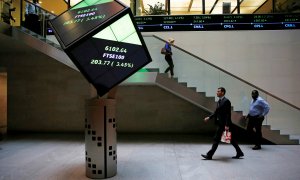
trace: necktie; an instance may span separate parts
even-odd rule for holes
[[[221,99],[219,99],[217,105],[217,107],[219,107],[221,103]]]

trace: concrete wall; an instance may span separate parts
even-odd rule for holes
[[[300,96],[297,95],[300,93],[300,85],[297,80],[300,76],[300,55],[299,51],[300,47],[300,30],[268,30],[266,31],[222,31],[166,32],[142,33],[151,35],[153,34],[165,39],[172,37],[175,39],[175,44],[193,54],[225,70],[286,101],[299,107],[300,107]]]
[[[8,126],[8,131],[38,131],[57,132],[82,131],[84,126],[85,112],[84,107],[85,99],[89,97],[89,85],[81,74],[37,51],[8,37],[2,35],[0,38],[1,42],[0,55],[0,67],[5,67],[7,71],[8,97],[7,95]]]
[[[144,86],[135,85],[133,86],[119,86],[117,92],[117,127],[118,132],[158,133],[209,133],[214,131],[213,121],[205,124],[203,120],[209,114],[198,107],[162,89],[155,85],[142,85]]]

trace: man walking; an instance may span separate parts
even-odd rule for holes
[[[270,109],[270,107],[268,103],[262,98],[260,97],[258,92],[257,90],[253,90],[251,94],[253,99],[252,100],[250,106],[249,112],[247,116],[246,115],[246,119],[249,119],[247,128],[247,132],[251,135],[255,134],[254,135],[254,140],[255,146],[251,149],[255,150],[257,150],[261,149],[262,134],[261,129],[264,118],[268,113]],[[253,128],[255,128],[255,132],[254,134]]]
[[[200,155],[204,158],[208,160],[211,160],[218,146],[221,139],[222,134],[224,130],[228,130],[230,129],[232,125],[231,118],[231,103],[225,96],[226,91],[224,87],[219,87],[216,94],[219,99],[216,110],[215,111],[211,116],[205,118],[204,120],[206,123],[209,119],[214,118],[217,126],[217,130],[215,134],[213,144],[211,148],[207,153],[206,155]],[[232,136],[231,143],[234,147],[236,151],[236,155],[231,158],[238,159],[244,156],[244,155],[234,138],[235,133],[232,133]]]

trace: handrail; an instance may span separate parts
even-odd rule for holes
[[[239,77],[211,63],[189,52],[188,51],[181,48],[175,45],[171,45],[173,46],[181,51],[186,53],[191,56],[213,67],[224,73],[229,75],[241,81],[246,84],[251,86],[264,93],[286,104],[298,110],[300,110],[300,107],[298,107],[276,96],[254,85]],[[144,35],[142,36],[155,37],[155,38],[160,40],[164,42],[166,42],[167,41],[155,35]]]
[[[49,14],[54,15],[52,16],[57,16],[57,15],[39,6],[38,6],[35,4],[27,0],[22,0],[25,1],[27,3],[31,4],[38,8],[39,9],[43,10],[44,11]]]
[[[66,4],[66,6],[67,4],[69,9],[70,7],[70,1],[68,0],[63,0]],[[68,1],[68,2],[67,3],[67,1]]]
[[[37,10],[38,12],[39,20],[36,22],[32,22],[31,23],[32,19],[27,22],[25,18],[25,25],[21,23],[21,27],[22,26],[33,31],[38,34],[43,35],[41,36],[46,37],[47,33],[47,29],[46,31],[47,25],[47,20],[58,16],[53,13],[33,3],[28,1],[29,0],[23,0],[21,4],[23,5],[24,1],[27,4],[33,5]],[[22,16],[22,12],[20,12],[21,14],[21,18]],[[26,24],[26,23],[30,23],[30,25]],[[28,25],[27,27],[25,26]],[[21,19],[22,21],[22,18]]]

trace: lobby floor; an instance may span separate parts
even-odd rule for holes
[[[251,149],[252,145],[242,143],[240,145],[245,155],[243,159],[232,159],[231,157],[235,155],[234,149],[231,145],[221,144],[212,160],[203,160],[200,154],[204,154],[211,148],[210,137],[206,137],[199,135],[118,135],[117,153],[118,157],[117,175],[107,179],[114,180],[217,180],[233,179],[238,180],[252,179],[271,180],[300,180],[300,145],[264,145],[262,150],[256,151]],[[20,134],[16,135],[10,135],[0,142],[0,180],[79,180],[90,179],[85,176],[85,148],[84,135],[78,134]]]

